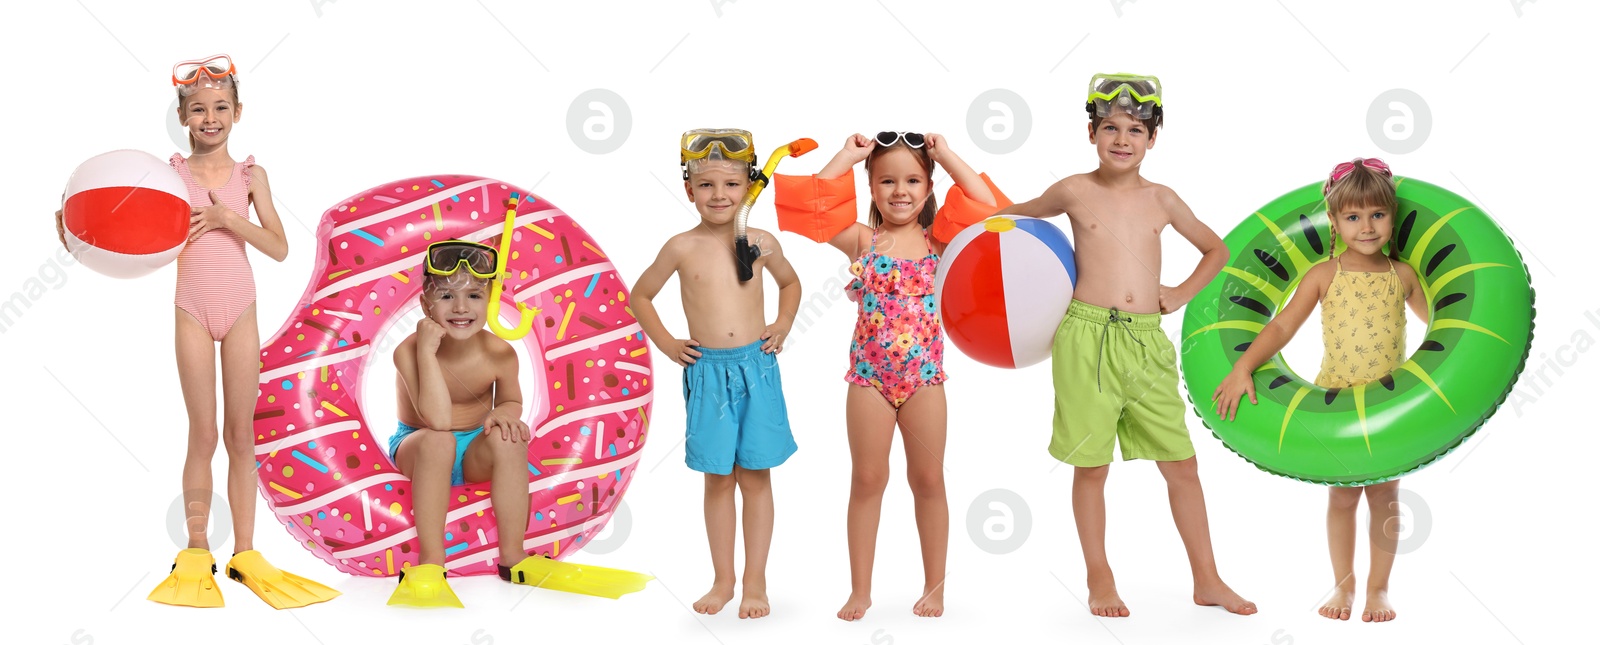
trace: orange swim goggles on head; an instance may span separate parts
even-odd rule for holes
[[[427,273],[435,275],[446,276],[451,275],[464,268],[473,276],[483,279],[494,279],[497,274],[498,251],[494,248],[483,244],[462,240],[447,240],[430,244],[427,250],[425,263]]]
[[[203,75],[214,80],[220,80],[237,73],[234,65],[229,56],[224,53],[201,59],[181,62],[174,65],[172,73],[172,82],[174,86],[190,85],[199,81]]]

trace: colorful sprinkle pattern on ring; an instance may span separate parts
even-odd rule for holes
[[[423,254],[429,242],[455,238],[499,246],[508,209],[516,210],[501,313],[513,317],[520,302],[537,311],[532,331],[521,342],[533,361],[520,375],[539,394],[527,403],[525,419],[534,435],[529,451],[530,522],[521,539],[527,552],[559,558],[578,549],[601,530],[625,492],[644,446],[653,391],[648,343],[629,306],[626,284],[598,243],[562,210],[514,186],[486,178],[452,175],[401,180],[357,194],[324,213],[318,229],[318,256],[311,282],[291,317],[262,349],[260,384],[254,427],[259,488],[280,522],[307,548],[342,571],[356,575],[391,576],[419,559],[409,480],[398,472],[372,432],[360,398],[364,368],[370,360],[391,360],[393,348],[381,342],[397,314],[415,305],[421,285]],[[499,540],[487,482],[451,489],[445,532],[446,566],[454,575],[494,574]],[[392,430],[394,411],[377,410],[373,424]]]

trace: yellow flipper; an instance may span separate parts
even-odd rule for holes
[[[626,594],[643,590],[653,576],[622,570],[590,565],[581,565],[558,561],[540,556],[529,556],[513,567],[500,566],[499,571],[501,578],[517,584],[523,584],[547,589],[616,599]]]
[[[296,608],[326,601],[342,594],[338,591],[319,583],[278,569],[266,561],[260,553],[254,550],[248,550],[234,555],[226,565],[228,577],[245,585],[266,603],[276,609]]]
[[[223,598],[214,578],[215,560],[208,550],[197,548],[186,548],[177,555],[169,575],[147,596],[149,600],[170,605],[207,608],[223,606]]]
[[[445,579],[445,568],[439,565],[424,564],[403,568],[397,588],[386,604],[393,606],[397,605],[417,607],[446,607],[465,608],[449,586]]]

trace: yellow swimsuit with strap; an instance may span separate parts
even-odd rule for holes
[[[1325,350],[1321,370],[1315,380],[1316,385],[1327,388],[1350,387],[1382,378],[1404,362],[1405,344],[1405,289],[1391,259],[1387,272],[1356,272],[1343,270],[1341,258],[1335,260],[1336,272],[1321,303],[1323,335]]]

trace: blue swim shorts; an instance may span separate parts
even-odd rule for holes
[[[798,449],[790,429],[776,355],[761,352],[762,340],[737,348],[697,348],[703,355],[686,368],[682,379],[687,418],[686,463],[692,470],[719,475],[730,475],[735,464],[747,470],[763,470],[783,464]]]
[[[484,428],[481,426],[473,430],[465,431],[453,431],[455,438],[455,456],[452,468],[451,477],[452,485],[457,486],[465,484],[463,465],[464,455],[471,441],[483,432]],[[397,431],[389,438],[389,456],[393,460],[403,440],[408,436],[420,429],[399,421]]]

